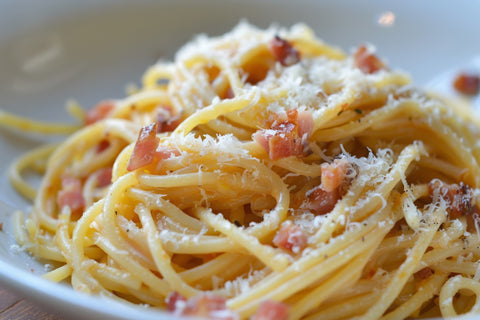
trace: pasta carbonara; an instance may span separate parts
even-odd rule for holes
[[[25,250],[55,266],[43,276],[56,282],[67,281],[78,291],[168,310],[178,316],[201,316],[214,319],[400,319],[410,317],[449,317],[480,312],[479,224],[480,170],[479,127],[465,114],[411,86],[409,76],[389,68],[370,46],[359,45],[350,55],[320,41],[306,25],[261,30],[243,22],[230,32],[215,38],[200,36],[179,50],[173,62],[158,62],[146,71],[141,88],[131,90],[126,99],[103,101],[86,113],[72,103],[69,109],[84,122],[79,126],[37,123],[3,112],[0,117],[2,124],[44,133],[72,133],[62,144],[35,149],[13,164],[10,173],[12,184],[34,203],[30,214],[15,213],[15,237]],[[38,191],[21,176],[24,169],[36,169],[44,175]]]

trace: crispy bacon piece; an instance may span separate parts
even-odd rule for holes
[[[261,303],[255,314],[252,316],[250,320],[287,320],[289,315],[289,310],[288,306],[282,303],[269,300],[265,300],[265,301]]]
[[[280,248],[288,250],[292,252],[297,253],[303,250],[306,246],[308,241],[308,237],[303,231],[300,226],[294,224],[290,222],[286,222],[288,223],[283,223],[281,227],[275,236],[273,240],[273,244]]]
[[[374,54],[368,51],[368,49],[363,44],[357,48],[357,50],[354,54],[354,60],[355,66],[365,73],[370,74],[374,73],[386,67],[384,63]]]
[[[310,112],[303,111],[299,112],[295,109],[287,111],[286,115],[277,115],[277,119],[272,124],[270,129],[257,131],[252,137],[268,152],[270,160],[276,160],[290,156],[301,156],[303,153],[304,146],[312,132],[314,123]]]
[[[332,211],[338,201],[341,197],[340,193],[339,193],[338,189],[333,190],[335,191],[329,192],[325,191],[321,186],[317,186],[309,191],[306,195],[307,201],[304,208],[311,210],[314,214],[319,215],[327,214]]]
[[[61,188],[57,195],[57,205],[61,208],[66,206],[70,207],[71,213],[74,214],[82,212],[84,208],[85,204],[85,200],[83,196],[82,189],[82,184],[81,180],[73,177],[65,176],[61,178]]]
[[[306,111],[301,111],[297,112],[297,111],[298,110],[294,109],[288,111],[287,114],[297,126],[298,134],[303,140],[305,138],[304,137],[308,139],[312,132],[314,127],[314,123],[313,118],[311,113]]]
[[[132,171],[145,166],[153,162],[154,158],[154,155],[159,143],[159,139],[156,137],[157,129],[157,123],[153,123],[144,127],[140,131],[139,136],[135,144],[134,149],[127,165],[127,170]]]
[[[454,88],[459,92],[463,94],[470,95],[475,95],[479,93],[480,87],[480,76],[478,75],[471,74],[465,73],[462,73],[458,74],[453,83]]]
[[[289,66],[298,63],[300,60],[300,55],[299,51],[294,48],[288,41],[276,35],[270,42],[269,48],[276,60],[280,62],[284,66]]]
[[[113,110],[115,106],[115,102],[113,101],[107,100],[109,101],[103,101],[98,104],[91,109],[86,112],[84,121],[85,125],[89,125],[101,120],[107,117],[112,110]]]
[[[226,307],[226,299],[223,297],[211,294],[201,294],[195,297],[188,299],[177,293],[173,292],[167,297],[166,301],[168,310],[176,315],[200,317],[207,319],[218,320],[234,320],[238,318],[237,315]]]
[[[269,154],[270,159],[275,160],[291,156],[299,156],[303,154],[303,146],[300,140],[295,135],[292,125],[282,125],[279,130],[277,130],[271,135],[267,134]]]
[[[345,194],[347,187],[351,182],[353,178],[350,171],[353,170],[352,166],[346,159],[336,159],[331,163],[326,163],[322,164],[321,185],[312,189],[306,193],[307,202],[305,208],[309,209],[319,216],[330,212],[335,206],[338,201]]]
[[[162,125],[162,128],[160,132],[171,132],[175,130],[182,121],[180,118],[181,117],[174,117]]]
[[[447,211],[451,219],[459,218],[462,215],[467,215],[471,213],[474,209],[473,198],[473,192],[469,186],[462,183],[461,181],[460,184],[447,184],[437,179],[431,181],[428,185],[429,193],[434,200],[437,197],[442,197],[447,204]]]
[[[323,163],[321,167],[321,177],[322,189],[328,192],[332,192],[346,182],[347,178],[347,172],[351,167],[348,161],[344,159],[336,159],[331,163]]]
[[[110,183],[111,185],[112,175],[112,169],[111,167],[107,167],[107,168],[100,169],[97,176],[97,187],[101,188],[109,185]]]
[[[157,124],[157,133],[170,132],[174,130],[181,122],[180,116],[176,115],[175,117],[173,109],[169,106],[165,105],[167,106],[161,106],[158,111],[157,116],[156,122]]]

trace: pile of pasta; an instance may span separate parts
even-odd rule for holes
[[[40,132],[74,130],[62,144],[32,150],[11,167],[12,183],[34,203],[29,215],[15,214],[15,237],[24,249],[54,266],[44,277],[58,282],[67,281],[78,291],[169,310],[178,316],[202,316],[215,319],[398,319],[410,317],[449,317],[480,312],[479,230],[480,130],[469,116],[411,86],[408,74],[390,69],[370,46],[361,45],[348,54],[319,40],[308,27],[299,24],[287,29],[272,27],[264,31],[243,22],[227,34],[217,37],[199,36],[178,51],[173,62],[158,62],[145,72],[142,87],[132,90],[125,99],[104,101],[85,113],[72,107],[83,121],[80,127],[40,124],[3,113],[3,123]],[[43,176],[40,188],[35,191],[21,175],[29,168],[38,169]]]

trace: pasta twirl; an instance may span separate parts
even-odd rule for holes
[[[54,281],[69,281],[76,290],[130,302],[166,308],[178,315],[203,316],[219,319],[276,319],[395,319],[411,317],[445,317],[479,312],[479,212],[480,156],[477,145],[480,128],[456,109],[412,87],[408,75],[389,69],[370,47],[360,46],[350,55],[320,41],[305,25],[261,30],[242,22],[231,32],[216,38],[199,37],[179,50],[173,63],[158,62],[146,71],[141,88],[123,99],[103,102],[82,116],[85,124],[58,146],[43,147],[26,155],[11,167],[11,181],[26,197],[34,199],[33,209],[26,218],[18,211],[15,220],[15,233],[18,243],[39,258],[51,260],[56,267],[44,276]],[[48,133],[73,130],[75,126],[56,126],[54,131],[21,118],[12,124],[10,115],[1,114],[2,123]],[[36,191],[22,179],[22,170],[31,167],[45,170],[40,188]]]

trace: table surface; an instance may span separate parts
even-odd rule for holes
[[[64,319],[43,309],[39,306],[9,291],[0,287],[0,319],[5,320],[33,320],[31,319],[40,320],[64,320]]]

